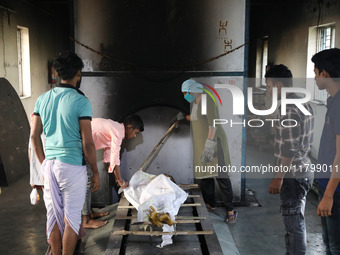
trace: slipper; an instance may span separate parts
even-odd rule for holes
[[[95,219],[105,216],[109,215],[110,212],[92,212],[91,214],[91,218],[94,219]]]
[[[234,214],[228,215],[226,217],[225,221],[227,224],[231,224],[235,223],[237,219],[238,213],[237,211],[234,211]],[[233,218],[233,219],[230,218],[234,217]]]

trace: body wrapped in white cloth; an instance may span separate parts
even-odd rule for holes
[[[128,188],[124,189],[124,194],[127,199],[138,211],[138,221],[140,222],[149,220],[149,212],[150,206],[154,207],[157,212],[169,213],[172,220],[175,220],[175,216],[177,215],[181,205],[187,198],[188,194],[181,189],[180,187],[170,180],[170,178],[162,174],[157,176],[140,171],[137,171],[131,178]],[[171,234],[170,236],[164,235],[162,244],[159,246],[162,247],[172,243]],[[174,227],[164,224],[163,229],[164,232],[170,232],[174,231]]]

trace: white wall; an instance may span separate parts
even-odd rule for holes
[[[251,20],[252,28],[252,36],[251,40],[253,41],[264,36],[268,36],[269,42],[269,60],[276,64],[284,64],[292,71],[294,78],[298,78],[293,86],[306,87],[301,81],[306,78],[307,63],[311,61],[308,55],[308,36],[309,28],[317,25],[319,13],[320,10],[320,25],[335,22],[335,47],[340,48],[340,1],[333,0],[329,1],[324,1],[320,9],[317,0],[310,1],[297,1],[291,2],[281,1],[277,1],[276,4],[261,5],[252,9],[252,14],[253,20]],[[324,118],[326,111],[326,106],[311,103],[314,111],[315,121],[314,141],[312,145],[312,156],[317,159],[320,138],[324,122]],[[251,75],[255,74],[254,70],[256,61],[256,52],[252,52],[250,58],[250,64],[249,66]]]
[[[17,46],[17,25],[29,28],[30,59],[31,79],[31,96],[21,100],[28,117],[32,111],[33,113],[35,103],[39,95],[47,91],[50,87],[48,83],[48,60],[52,60],[56,53],[68,46],[68,37],[61,38],[60,31],[69,29],[62,26],[63,21],[60,28],[56,24],[57,20],[54,16],[26,1],[12,0],[9,7],[16,13],[9,12],[9,17],[7,12],[0,9],[0,50],[0,76],[7,79],[11,83],[15,90],[19,93],[18,55]]]

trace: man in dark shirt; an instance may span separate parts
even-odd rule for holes
[[[340,160],[340,49],[335,48],[322,51],[316,54],[311,58],[314,65],[315,78],[317,85],[320,90],[326,89],[330,96],[327,100],[327,111],[323,130],[320,142],[318,161],[318,168],[323,170],[318,172],[317,178],[319,186],[319,202],[317,213],[321,217],[323,232],[323,239],[326,246],[326,254],[340,254],[340,184],[339,186],[340,174],[339,166]]]
[[[274,176],[269,188],[269,194],[280,194],[281,206],[281,214],[285,226],[286,232],[285,238],[287,254],[305,254],[307,241],[306,234],[306,227],[304,215],[307,191],[311,188],[313,180],[312,173],[305,167],[312,164],[308,155],[313,137],[314,118],[312,109],[309,104],[302,104],[311,115],[304,114],[295,104],[288,104],[286,108],[286,114],[278,117],[279,121],[275,121],[275,131],[276,129],[274,148],[275,165],[279,171]],[[265,76],[267,86],[271,95],[275,94],[273,89],[277,89],[277,97],[281,100],[281,91],[282,87],[292,87],[292,75],[290,70],[284,65],[275,65],[268,70]],[[295,93],[288,93],[286,98],[299,100],[300,98]]]

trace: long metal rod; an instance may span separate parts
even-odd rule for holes
[[[159,146],[160,146],[163,141],[173,129],[175,127],[175,123],[173,123],[162,138],[160,140],[154,148],[146,159],[143,163],[139,169],[139,170],[143,171],[143,169],[148,161],[157,150]]]
[[[91,71],[82,71],[83,78],[84,77],[124,77],[131,76],[131,74],[148,74],[146,75],[162,74],[172,76],[185,75],[189,77],[194,77],[201,76],[205,77],[218,76],[243,76],[245,72],[231,71],[232,72],[226,71],[222,72],[214,71],[161,71],[163,70],[155,71],[148,71],[143,70],[144,71]]]

